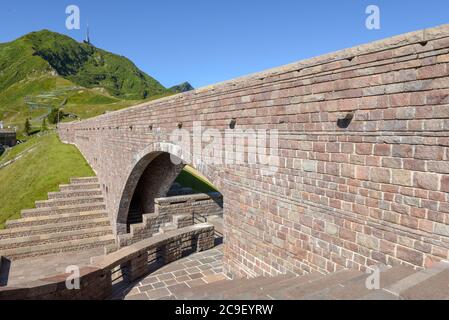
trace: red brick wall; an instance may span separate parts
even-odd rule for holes
[[[225,261],[230,272],[237,275],[274,274],[288,270],[299,273],[312,270],[333,271],[345,267],[363,268],[376,263],[398,264],[403,263],[422,268],[435,260],[448,258],[449,238],[449,25],[413,33],[304,61],[258,74],[116,112],[74,124],[61,125],[60,134],[63,140],[76,144],[98,174],[104,186],[111,218],[116,221],[123,195],[130,185],[129,177],[134,167],[143,156],[154,151],[170,151],[167,143],[168,135],[181,121],[185,129],[191,128],[193,121],[201,121],[204,128],[228,129],[231,118],[236,118],[238,129],[279,129],[280,163],[276,174],[271,177],[261,177],[258,165],[199,166],[199,170],[214,182],[224,196],[225,232]],[[351,125],[345,129],[337,127],[337,120],[351,112],[356,112]]]

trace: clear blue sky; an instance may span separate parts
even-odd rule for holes
[[[160,81],[167,87],[187,80],[199,87],[341,49],[406,32],[449,23],[449,0],[407,0],[312,0],[308,1],[296,0],[199,0],[181,1],[129,0],[125,1],[105,0],[38,0],[2,0],[0,4],[0,42],[10,41],[26,33],[44,28],[66,34],[78,40],[83,39],[84,31],[69,31],[65,27],[67,5],[76,4],[81,8],[81,22],[83,26],[90,21],[92,41],[96,46],[128,57],[140,68]],[[381,7],[381,30],[369,30],[365,28],[365,9],[370,3]]]

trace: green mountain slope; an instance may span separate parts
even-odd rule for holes
[[[42,121],[52,108],[61,107],[67,112],[82,119],[98,115],[108,111],[114,111],[140,102],[174,94],[172,90],[164,88],[160,83],[140,70],[127,58],[110,53],[85,43],[80,43],[66,36],[46,30],[31,33],[11,42],[0,44],[0,119],[7,125],[22,129],[26,118],[30,118],[33,126],[39,126]]]
[[[121,98],[138,100],[139,99],[145,99],[152,95],[163,93],[166,89],[157,81],[141,71],[129,60],[125,58],[105,51],[85,43],[79,43],[66,36],[44,30],[40,32],[31,33],[22,38],[27,42],[31,44],[35,55],[43,59],[60,75],[78,85],[88,88],[103,87],[112,95]]]

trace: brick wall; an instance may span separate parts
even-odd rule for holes
[[[106,195],[108,210],[119,234],[124,231],[118,220],[128,210],[123,201],[134,189],[129,177],[137,174],[135,169],[147,155],[157,152],[173,152],[174,148],[168,143],[170,134],[181,122],[186,130],[190,129],[194,121],[202,121],[203,128],[228,129],[231,119],[235,118],[239,129],[278,129],[280,134],[279,166],[273,176],[262,176],[260,165],[196,165],[197,169],[216,185],[224,197],[225,237],[225,262],[231,274],[274,274],[288,270],[299,273],[310,270],[329,272],[345,267],[361,268],[377,263],[408,264],[420,268],[440,259],[448,259],[449,237],[449,139],[449,25],[408,34],[303,61],[250,76],[148,103],[81,122],[61,125],[59,131],[62,139],[77,146],[95,170],[108,191]],[[337,121],[353,113],[352,123],[346,128],[339,127]]]

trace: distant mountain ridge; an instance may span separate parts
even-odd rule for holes
[[[171,87],[170,90],[176,93],[181,93],[190,91],[194,90],[194,87],[188,82],[187,82],[182,83],[182,84]]]

